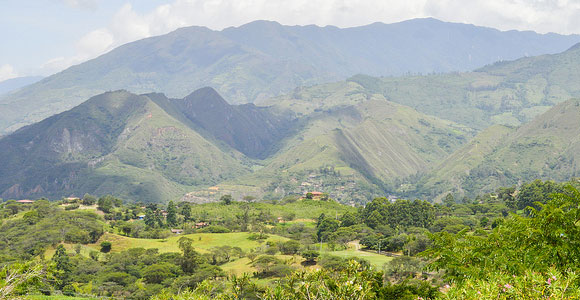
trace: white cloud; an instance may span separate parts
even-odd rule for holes
[[[418,17],[433,17],[446,21],[467,23],[507,30],[513,29],[543,32],[580,33],[580,0],[409,0],[403,1],[385,0],[218,0],[176,0],[168,4],[160,5],[151,11],[142,14],[135,11],[130,3],[126,4],[119,9],[106,28],[100,28],[85,35],[76,45],[77,53],[74,57],[53,59],[45,64],[45,71],[63,68],[97,56],[125,43],[155,35],[161,35],[181,27],[196,25],[217,29],[245,24],[254,20],[272,20],[289,25],[299,25],[314,24],[322,26],[331,25],[342,27],[358,26],[376,22],[390,23]],[[85,6],[96,5],[96,0],[62,0],[72,6]]]
[[[3,81],[8,79],[15,78],[19,76],[14,70],[14,69],[11,65],[7,64],[3,64],[5,65],[0,66],[0,81]]]

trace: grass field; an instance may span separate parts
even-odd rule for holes
[[[133,248],[158,248],[160,253],[167,252],[180,252],[178,245],[178,240],[182,237],[186,237],[193,240],[193,245],[200,253],[206,253],[211,248],[221,246],[225,246],[240,247],[243,251],[248,251],[260,246],[262,243],[248,239],[250,233],[244,232],[237,232],[233,233],[200,233],[185,235],[178,235],[172,236],[166,239],[143,239],[131,238],[109,233],[105,233],[97,243],[88,245],[88,247],[96,250],[100,250],[100,243],[104,241],[109,241],[113,244],[112,248],[112,252],[118,252]],[[274,235],[269,235],[270,236],[266,241],[284,241],[288,238]]]
[[[382,270],[384,264],[392,260],[393,258],[388,256],[376,254],[376,253],[369,252],[357,250],[353,248],[348,248],[350,249],[339,251],[323,251],[322,254],[326,254],[340,257],[345,258],[350,258],[355,257],[364,259],[369,261],[374,268],[378,270]]]
[[[222,246],[240,247],[243,251],[248,252],[257,248],[269,241],[277,242],[289,240],[288,238],[270,234],[267,240],[260,242],[248,239],[250,233],[244,232],[236,232],[232,233],[200,233],[184,235],[177,235],[164,239],[140,239],[121,236],[116,234],[105,233],[97,243],[85,245],[81,245],[81,255],[88,257],[91,251],[100,251],[100,242],[109,241],[113,244],[111,252],[120,252],[133,248],[158,249],[160,253],[169,252],[180,252],[178,245],[178,240],[182,237],[186,237],[193,240],[193,246],[201,253],[205,253],[209,252],[211,248]],[[348,249],[339,251],[331,251],[324,243],[321,254],[349,258],[356,257],[368,260],[374,268],[381,270],[384,264],[392,259],[391,257],[358,250],[360,247],[354,242],[350,244]],[[250,258],[245,257],[231,261],[220,267],[229,275],[240,275],[246,273],[251,274],[257,270],[251,266]],[[276,257],[299,269],[303,268],[300,263],[304,260],[300,255],[284,255],[278,254]],[[45,257],[51,257],[54,253],[56,249],[52,248],[45,253]],[[67,244],[65,246],[69,252],[74,252],[75,245]],[[33,299],[59,299],[57,298],[30,298]]]

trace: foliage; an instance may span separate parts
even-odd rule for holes
[[[441,299],[576,299],[580,297],[580,289],[576,287],[578,276],[573,272],[567,272],[563,273],[559,272],[554,269],[550,269],[547,273],[529,272],[516,276],[503,273],[494,273],[490,274],[484,278],[468,278],[460,285],[453,285],[447,291],[442,294]]]
[[[568,274],[578,271],[580,249],[579,230],[577,224],[580,220],[580,192],[569,185],[564,193],[556,194],[545,204],[537,202],[538,208],[529,207],[529,216],[512,215],[504,220],[487,235],[471,235],[465,229],[456,234],[445,232],[433,234],[433,247],[424,253],[432,260],[431,269],[444,269],[448,279],[461,285],[464,280],[486,278],[492,274],[500,274],[510,276],[522,276],[533,271],[546,276],[551,269]]]

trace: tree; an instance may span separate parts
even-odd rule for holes
[[[454,205],[455,204],[455,200],[453,195],[450,193],[449,192],[443,200],[443,204],[448,207],[450,207]]]
[[[191,205],[188,203],[184,203],[182,207],[181,213],[184,217],[184,219],[186,222],[190,220],[191,220],[191,216],[192,212]]]
[[[97,201],[96,197],[93,196],[87,193],[83,196],[82,203],[84,205],[94,205]]]
[[[229,194],[221,196],[220,200],[223,204],[228,205],[230,205],[232,203],[233,199],[234,198],[230,195]]]
[[[57,270],[57,274],[55,276],[58,282],[58,286],[61,288],[66,285],[69,281],[69,277],[71,273],[72,267],[69,256],[67,255],[65,247],[61,244],[59,244],[54,255],[51,260],[55,263],[55,269]]]
[[[173,277],[174,274],[169,270],[171,266],[167,263],[158,263],[160,264],[155,264],[148,266],[143,269],[143,278],[149,283],[158,284],[165,280],[165,279]]]
[[[173,226],[177,225],[177,210],[175,205],[173,201],[170,201],[168,205],[167,210],[166,222],[169,227],[173,227]]]
[[[180,264],[182,271],[186,274],[193,274],[196,269],[204,262],[201,256],[198,252],[194,250],[191,239],[185,237],[181,237],[178,241],[179,247],[182,252],[182,256],[180,260]]]
[[[40,216],[36,210],[32,210],[27,212],[23,215],[23,220],[25,221],[30,225],[36,224],[40,219]]]
[[[353,213],[347,212],[341,216],[340,221],[341,222],[340,226],[343,227],[348,227],[356,224],[356,218]]]
[[[329,235],[333,234],[339,227],[339,221],[332,218],[327,217],[323,217],[323,218],[320,222],[317,227],[317,236],[319,241],[328,241],[329,239]]]
[[[287,240],[289,241],[279,243],[279,248],[281,253],[286,255],[290,255],[297,254],[302,246],[300,242],[293,240]]]
[[[102,253],[106,253],[110,252],[112,247],[112,243],[108,241],[105,241],[100,244],[101,248],[100,250]]]
[[[104,212],[105,213],[109,213],[112,211],[114,203],[113,201],[113,197],[109,195],[107,195],[99,198],[97,203],[98,205],[98,209]]]
[[[0,299],[19,299],[18,294],[28,290],[32,290],[36,287],[40,286],[43,278],[47,276],[46,269],[42,265],[35,262],[29,262],[25,263],[14,263],[4,264],[0,269]]]
[[[315,261],[319,256],[320,255],[318,251],[312,250],[304,250],[306,251],[302,251],[301,256],[307,261],[305,262],[311,264],[315,262]]]

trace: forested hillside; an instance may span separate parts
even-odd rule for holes
[[[475,129],[482,130],[493,124],[517,126],[528,122],[554,105],[572,98],[580,96],[580,43],[562,53],[523,58],[513,61],[504,61],[470,72],[431,75],[375,78],[366,76],[356,76],[347,80],[361,84],[370,93],[381,93],[388,100],[412,107],[421,112],[466,125]]]
[[[237,200],[247,196],[262,198],[266,196],[277,197],[317,190],[330,194],[339,200],[362,204],[387,190],[392,190],[406,177],[428,170],[468,141],[474,131],[460,125],[421,114],[410,108],[387,101],[381,95],[371,96],[364,92],[342,91],[336,93],[337,100],[295,101],[291,106],[283,100],[272,106],[230,105],[212,88],[203,88],[182,99],[169,99],[161,94],[134,95],[124,91],[110,92],[92,98],[78,107],[22,129],[0,140],[2,154],[0,189],[2,197],[16,199],[45,196],[51,199],[88,193],[108,193],[128,199],[150,202],[160,202],[182,198],[196,202],[216,201],[220,194],[231,193]],[[219,192],[207,190],[215,184]]]
[[[1,228],[0,235],[0,279],[0,296],[5,298],[24,297],[28,299],[94,299],[101,297],[162,300],[169,299],[327,299],[509,299],[574,298],[580,295],[576,273],[578,268],[577,225],[580,181],[575,179],[569,182],[537,181],[525,183],[518,187],[502,187],[491,193],[457,199],[449,194],[440,205],[418,200],[389,200],[384,197],[376,198],[364,207],[344,206],[330,199],[313,200],[294,197],[258,202],[232,200],[230,195],[224,195],[219,203],[201,204],[171,201],[167,205],[128,203],[112,196],[73,198],[52,202],[41,200],[20,203],[11,200],[0,205]]]
[[[237,157],[243,156],[230,148],[220,148],[187,125],[187,117],[177,115],[179,111],[164,110],[171,104],[163,95],[137,96],[124,91],[104,93],[92,98],[78,107],[22,129],[0,140],[0,189],[4,198],[48,197],[53,198],[90,193],[111,193],[124,198],[146,201],[164,201],[178,197],[184,193],[186,186],[199,185],[212,185],[224,179],[248,172],[248,168]]]
[[[572,177],[580,175],[580,169],[578,165],[580,151],[580,99],[571,99],[555,106],[529,123],[517,128],[509,128],[501,126],[491,127],[476,136],[470,143],[459,150],[419,181],[417,190],[432,197],[446,193],[450,191],[459,195],[466,194],[472,196],[478,193],[492,191],[500,186],[515,185],[527,180],[544,179],[566,180]]]

